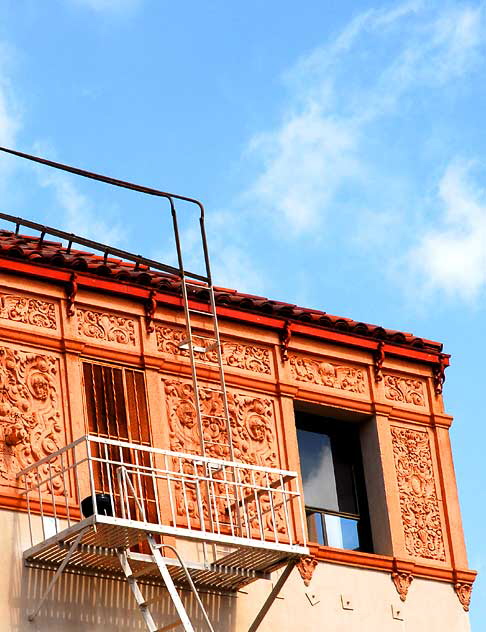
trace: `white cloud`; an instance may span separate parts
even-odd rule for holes
[[[411,1],[387,10],[370,10],[355,17],[331,43],[316,49],[300,60],[284,77],[291,93],[281,123],[272,129],[254,136],[249,143],[250,154],[259,166],[259,174],[243,196],[246,206],[272,217],[283,232],[290,230],[292,235],[314,232],[319,227],[345,187],[356,190],[366,181],[369,157],[367,153],[371,125],[381,121],[391,114],[398,114],[403,106],[403,98],[417,90],[442,86],[444,82],[456,80],[480,59],[484,34],[482,8],[462,5],[445,8],[439,5],[431,12],[430,5]]]
[[[447,167],[438,187],[438,200],[442,207],[442,215],[437,223],[431,224],[418,240],[417,244],[408,255],[408,265],[417,280],[418,286],[429,292],[443,291],[450,296],[457,296],[466,300],[475,300],[486,285],[486,191],[473,183],[472,175],[474,163],[456,160]]]
[[[115,245],[123,241],[125,234],[119,222],[113,218],[101,219],[91,200],[78,189],[69,176],[59,172],[44,167],[40,168],[35,167],[40,185],[52,191],[61,212],[55,226],[70,232],[110,245]]]
[[[292,116],[275,132],[260,135],[252,139],[251,148],[253,152],[259,153],[264,172],[257,179],[248,194],[258,200],[260,208],[299,232],[312,228],[318,222],[320,211],[329,204],[337,190],[349,177],[356,177],[361,169],[356,156],[358,133],[352,126],[325,116],[317,103],[310,103],[306,110]]]
[[[141,4],[142,0],[70,0],[70,1],[99,13],[114,13],[121,14],[130,13],[137,9]]]

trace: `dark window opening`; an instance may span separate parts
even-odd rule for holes
[[[298,442],[305,501],[308,531],[310,541],[331,547],[372,552],[371,537],[359,437],[359,426],[354,423],[339,421],[306,413],[296,412],[296,418]]]
[[[89,434],[107,439],[120,441],[147,446],[151,446],[151,440],[145,381],[143,372],[127,368],[123,368],[87,361],[83,361],[83,376],[87,418],[87,430]],[[112,500],[116,514],[120,515],[120,495],[117,485],[117,464],[108,465],[94,461],[93,472],[96,493],[113,494]],[[95,444],[92,448],[94,457],[108,458],[118,463],[122,454],[124,462],[149,468],[154,466],[153,459],[150,453],[126,447],[122,448],[110,445],[101,447]],[[156,522],[155,490],[152,478],[148,476],[137,477],[135,488],[143,499],[148,521]],[[142,519],[137,502],[129,492],[130,515],[135,519]]]

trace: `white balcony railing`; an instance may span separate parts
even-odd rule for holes
[[[21,471],[18,476],[22,481],[28,510],[31,542],[32,547],[88,519],[106,524],[195,540],[300,553],[304,552],[306,532],[297,474],[289,471],[175,452],[92,436],[84,436]],[[41,530],[38,524],[39,513],[41,518]]]

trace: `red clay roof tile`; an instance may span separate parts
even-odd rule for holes
[[[101,256],[94,253],[72,249],[68,251],[61,243],[30,236],[18,235],[8,230],[0,230],[0,257],[26,259],[35,264],[66,268],[81,272],[108,277],[121,283],[142,285],[170,293],[180,293],[180,282],[177,277],[148,269],[122,260]],[[217,304],[229,306],[246,311],[269,314],[284,319],[311,323],[323,328],[345,332],[355,335],[426,350],[438,353],[443,350],[440,343],[416,337],[411,333],[396,331],[346,318],[331,315],[321,311],[309,309],[259,296],[241,293],[231,289],[215,287],[215,298]],[[204,298],[206,290],[192,287],[191,292],[195,298]]]

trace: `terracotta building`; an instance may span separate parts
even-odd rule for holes
[[[186,286],[192,330],[188,332],[180,279],[175,275],[114,257],[112,253],[87,252],[24,228],[0,231],[0,486],[1,519],[0,630],[77,631],[183,630],[184,611],[195,630],[210,630],[204,611],[215,631],[286,630],[456,632],[469,630],[467,614],[475,572],[468,569],[449,436],[452,419],[443,409],[442,388],[449,359],[441,344],[405,333],[222,288],[214,288],[219,342],[203,342],[215,336],[207,284],[197,280]],[[163,569],[180,589],[175,596],[167,586],[152,548],[162,553]],[[49,592],[49,583],[69,553],[67,564]],[[186,564],[196,587],[192,593],[182,562]]]

